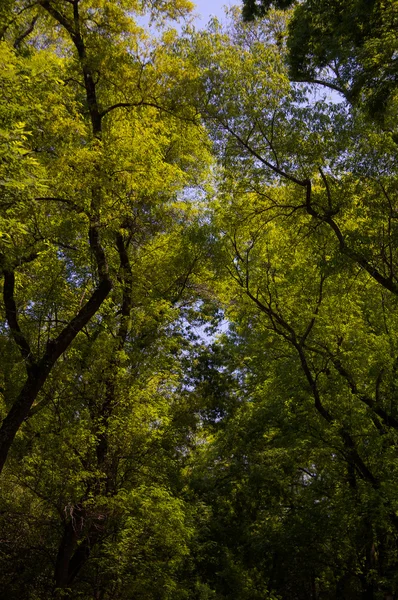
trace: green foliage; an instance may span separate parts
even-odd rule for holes
[[[265,20],[243,23],[237,9],[229,9],[226,27],[214,19],[205,31],[167,29],[167,20],[190,13],[190,2],[139,2],[83,0],[13,0],[0,7],[0,259],[3,294],[0,309],[1,395],[0,594],[10,600],[68,598],[107,600],[380,600],[397,592],[398,495],[397,314],[398,285],[394,41],[391,36],[395,4],[371,4],[370,19],[365,19],[364,4],[298,6],[286,13],[289,3],[247,4],[248,16],[268,11]],[[313,86],[290,81],[295,68],[295,78],[311,82],[320,77],[346,95],[339,103],[313,93]],[[153,38],[137,22],[146,11],[158,34]],[[381,97],[381,120],[369,119],[372,102]]]
[[[369,122],[365,113],[345,102],[338,104],[308,97],[309,87],[290,84],[279,42],[285,26],[285,15],[271,11],[267,20],[243,24],[235,12],[226,29],[215,22],[209,31],[197,34],[182,48],[199,70],[195,92],[200,111],[210,133],[219,162],[217,194],[212,203],[214,261],[218,276],[217,289],[230,328],[213,349],[224,356],[224,366],[216,370],[217,377],[234,372],[232,387],[239,403],[228,405],[227,414],[207,444],[200,445],[192,462],[192,484],[195,497],[213,508],[200,540],[204,551],[196,567],[220,598],[263,597],[273,593],[284,598],[381,598],[395,589],[397,523],[396,464],[394,456],[397,440],[395,393],[397,273],[395,213],[396,193],[396,147],[391,133]],[[222,407],[224,394],[218,391],[212,363],[205,363],[196,388],[211,403],[213,390]]]
[[[158,3],[145,7],[129,2],[10,2],[1,14],[0,73],[0,182],[1,268],[4,281],[1,311],[1,409],[3,420],[0,433],[2,472],[0,577],[3,596],[10,598],[178,598],[176,575],[185,559],[192,530],[185,504],[177,496],[182,486],[181,467],[193,422],[181,427],[187,410],[179,390],[185,340],[182,334],[182,315],[197,301],[200,277],[206,272],[205,250],[199,247],[198,203],[184,200],[185,189],[191,190],[206,178],[210,157],[206,135],[190,106],[174,107],[170,92],[180,77],[189,78],[189,66],[180,73],[181,62],[170,53],[176,35],[172,30],[153,40],[134,20],[148,9],[155,21],[184,15],[191,7],[189,2]],[[24,27],[31,22],[32,29],[21,37]]]
[[[396,112],[397,60],[396,23],[398,6],[395,0],[384,2],[363,0],[337,1],[330,2],[303,2],[296,5],[292,2],[277,2],[272,5],[285,10],[293,5],[287,41],[290,74],[295,80],[319,83],[338,91],[355,104],[361,104],[372,116],[377,118],[388,129],[395,129]],[[244,19],[249,20],[266,15],[272,4],[266,1],[255,2],[243,0],[243,8],[242,12]]]

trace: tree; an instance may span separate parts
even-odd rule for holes
[[[2,477],[2,518],[4,537],[2,564],[2,585],[9,598],[85,596],[90,597],[158,597],[149,576],[156,576],[164,598],[174,593],[174,574],[187,551],[186,542],[190,535],[183,502],[177,499],[180,465],[187,436],[174,422],[179,404],[177,392],[184,341],[179,324],[183,310],[197,299],[197,276],[204,268],[204,249],[198,246],[197,206],[184,198],[184,189],[199,184],[210,163],[206,136],[188,102],[175,105],[170,91],[177,82],[190,77],[189,67],[170,54],[176,33],[169,31],[152,41],[133,19],[141,9],[133,2],[42,1],[34,3],[9,2],[2,13],[2,88],[8,91],[0,103],[5,126],[1,141],[2,197],[1,201],[3,298],[1,326],[3,418],[0,434]],[[183,2],[155,3],[149,9],[154,19],[186,14],[191,4]],[[40,562],[32,550],[40,546]]]
[[[372,597],[395,588],[397,521],[394,464],[391,460],[397,432],[395,397],[396,359],[395,320],[397,293],[395,206],[395,145],[391,134],[369,121],[363,111],[344,102],[337,104],[308,98],[306,86],[290,84],[277,34],[284,31],[284,18],[274,12],[265,21],[243,25],[236,12],[226,30],[215,21],[211,30],[194,37],[192,59],[200,71],[195,92],[200,112],[212,136],[219,161],[218,195],[214,205],[215,254],[225,314],[238,334],[236,358],[247,357],[242,376],[250,380],[249,391],[242,389],[242,403],[258,403],[273,420],[258,432],[258,447],[267,453],[267,427],[290,432],[290,500],[292,508],[284,510],[279,499],[275,505],[289,549],[283,557],[274,556],[277,571],[272,573],[272,549],[264,569],[265,587],[286,597]],[[304,505],[309,519],[330,520],[331,528],[326,530],[318,551],[307,562],[296,555],[293,531],[302,536],[305,549],[314,545],[297,510]],[[241,460],[239,475],[249,522],[245,533],[252,544],[251,528],[261,519],[258,506],[250,515],[252,491],[245,474],[255,472],[256,454],[247,454]],[[285,563],[307,567],[301,591],[283,585],[277,574]],[[237,424],[229,456],[234,463],[247,446],[234,443],[244,430]],[[343,549],[336,564],[330,560],[330,540],[336,538]],[[228,486],[235,476],[216,450],[215,471],[219,460],[227,472]],[[234,422],[239,423],[248,408],[242,408]],[[278,473],[284,482],[283,462]],[[295,455],[296,445],[306,450]]]
[[[32,132],[29,147],[22,149],[23,157],[39,156],[45,171],[47,194],[31,190],[37,212],[28,224],[22,221],[21,226],[29,231],[25,246],[30,254],[4,259],[4,303],[8,327],[26,367],[26,380],[18,395],[6,402],[12,405],[0,432],[2,465],[15,435],[41,390],[57,360],[100,307],[112,288],[107,252],[101,241],[101,229],[111,221],[120,256],[126,251],[124,236],[134,227],[131,221],[131,205],[137,198],[145,213],[149,208],[147,198],[158,193],[156,182],[168,183],[174,191],[186,176],[181,169],[187,151],[194,151],[187,135],[185,149],[180,145],[180,155],[173,156],[175,142],[181,130],[185,135],[190,125],[182,121],[176,122],[173,116],[158,118],[160,107],[156,103],[160,92],[156,78],[146,79],[141,62],[127,52],[129,42],[125,37],[129,29],[134,33],[134,21],[126,16],[124,5],[114,4],[112,22],[108,22],[110,7],[79,7],[79,3],[65,3],[65,13],[56,5],[44,2],[32,7],[57,24],[58,44],[65,47],[65,58],[53,58],[60,78],[53,93],[59,95],[51,98],[53,113],[48,115],[47,106],[37,106],[42,122],[35,123],[40,140]],[[66,316],[48,320],[45,334],[39,332],[35,350],[33,343],[20,327],[14,296],[15,270],[18,265],[33,262],[40,256],[42,270],[65,270],[67,287],[78,288],[82,277],[83,290],[74,295],[79,310],[70,306],[70,298],[64,300],[72,311]],[[156,143],[158,171],[152,189],[148,181],[138,192],[131,171],[134,161],[140,160],[140,168],[155,175],[152,151]],[[133,135],[137,140],[145,133],[145,147],[134,157],[129,152]],[[101,45],[107,35],[111,35],[115,27],[114,40],[105,51]],[[128,67],[130,78],[124,77],[124,89],[120,90],[116,82]],[[96,262],[96,270],[90,274],[87,270],[90,254]],[[47,53],[38,50],[38,59],[43,70]],[[125,123],[127,128],[126,135],[120,136],[120,128]],[[162,197],[154,204],[153,213],[161,206]],[[16,206],[6,204],[7,217]],[[133,109],[136,117],[123,121],[122,113],[129,118]],[[119,216],[116,224],[112,216],[117,207]],[[92,20],[92,11],[98,11],[98,19]],[[86,257],[74,258],[80,249]],[[52,228],[45,230],[42,218]],[[172,128],[166,132],[167,118]],[[110,238],[111,226],[104,237]],[[169,156],[162,158],[162,152],[169,152]],[[165,59],[159,51],[159,61]],[[88,239],[89,249],[83,242]],[[30,209],[27,218],[33,217]],[[47,252],[42,251],[49,244]]]
[[[0,574],[2,592],[10,599],[80,598],[103,600],[207,599],[374,600],[396,593],[398,513],[396,452],[398,428],[396,307],[398,294],[396,204],[396,142],[389,120],[396,107],[393,90],[387,94],[381,122],[369,117],[368,71],[356,98],[354,76],[368,68],[354,41],[347,59],[337,43],[336,59],[348,80],[340,103],[315,94],[313,83],[292,82],[286,64],[285,40],[290,13],[271,10],[265,20],[242,24],[238,10],[231,10],[226,28],[214,19],[206,32],[186,29],[182,36],[161,27],[154,40],[135,22],[145,7],[124,1],[80,0],[14,0],[1,6],[0,139],[0,264],[3,278],[0,337],[2,352],[0,454],[2,460]],[[185,1],[148,4],[150,17],[161,22],[190,10]],[[373,24],[367,41],[389,35],[386,21]],[[306,4],[297,6],[290,23],[299,17]]]
[[[295,80],[317,83],[338,91],[355,104],[361,103],[371,114],[385,124],[385,128],[395,129],[397,74],[397,49],[395,32],[396,28],[397,6],[395,1],[385,2],[362,0],[356,0],[348,2],[306,2],[297,4],[290,2],[276,2],[275,6],[281,9],[294,6],[288,30],[288,59],[291,77]],[[267,1],[259,2],[243,1],[243,17],[248,20],[266,15],[272,4]]]

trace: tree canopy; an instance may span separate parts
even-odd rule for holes
[[[189,1],[7,0],[0,8],[0,349],[0,596],[9,600],[71,598],[102,600],[392,600],[398,592],[397,333],[398,274],[395,3],[249,3],[228,10],[224,25],[214,18],[203,31],[189,23]]]
[[[280,9],[290,9],[291,17],[288,29],[288,61],[292,78],[297,80],[315,82],[325,85],[344,95],[350,102],[359,103],[374,117],[382,121],[386,119],[386,127],[395,129],[396,113],[396,98],[398,67],[396,34],[398,7],[396,1],[380,2],[375,0],[325,1],[321,0],[296,3],[289,0],[272,3],[266,0],[258,2],[243,0],[243,17],[248,20],[264,16],[272,5]]]

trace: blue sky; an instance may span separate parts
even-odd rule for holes
[[[206,25],[212,15],[213,16],[222,17],[224,13],[223,6],[227,5],[227,6],[240,3],[239,0],[231,1],[233,0],[191,0],[196,4],[196,8],[195,13],[199,13],[200,17],[197,21],[197,25],[201,27]]]

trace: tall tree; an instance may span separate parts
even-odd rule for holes
[[[144,36],[127,13],[128,6],[120,3],[84,5],[76,1],[63,3],[41,2],[25,6],[14,3],[15,19],[31,10],[38,19],[32,35],[48,21],[50,27],[27,44],[27,52],[34,55],[35,59],[16,59],[14,72],[4,74],[6,78],[14,77],[20,95],[34,86],[28,81],[31,69],[41,70],[39,91],[35,92],[38,102],[27,120],[16,122],[23,136],[25,126],[29,133],[23,146],[17,136],[11,142],[12,153],[6,156],[6,170],[18,165],[26,177],[29,162],[42,169],[41,176],[46,180],[44,192],[31,176],[30,185],[17,179],[14,188],[24,186],[24,195],[16,193],[4,203],[5,218],[9,220],[17,212],[22,215],[17,229],[25,231],[24,244],[10,238],[10,246],[3,259],[4,288],[3,299],[7,327],[20,354],[17,378],[24,381],[22,387],[15,386],[6,401],[8,410],[0,430],[0,462],[2,467],[15,436],[47,381],[56,362],[99,309],[115,284],[109,265],[109,254],[116,251],[127,278],[125,254],[133,236],[140,237],[132,212],[149,212],[149,219],[160,211],[165,200],[187,181],[188,154],[201,154],[199,139],[192,134],[196,126],[188,122],[192,114],[181,115],[186,121],[170,114],[170,107],[162,105],[162,99],[168,92],[160,79],[176,75],[177,64],[166,63],[165,44],[159,43],[157,60],[164,65],[163,74],[155,70],[153,49],[138,51]],[[26,310],[18,310],[15,291],[17,271],[30,280],[29,268],[36,272],[38,268],[62,279],[62,285],[47,281],[48,289],[34,275],[33,282],[37,291],[24,299]],[[58,53],[38,50],[43,36],[55,32]],[[53,77],[44,85],[44,71],[52,68]],[[21,85],[17,68],[26,68],[27,72]],[[173,8],[165,6],[164,12],[184,10],[184,4]],[[43,310],[31,320],[28,316],[44,303]],[[12,179],[5,184],[9,194],[13,194]],[[127,299],[123,311],[130,312],[131,301]],[[145,174],[145,185],[139,179],[139,173]],[[21,362],[25,365],[25,376],[20,372]],[[6,39],[12,25],[3,32]],[[145,53],[149,61],[145,68]],[[20,110],[26,115],[28,107]]]
[[[377,117],[388,128],[395,130],[396,111],[397,67],[397,46],[396,35],[398,8],[395,0],[385,2],[362,0],[327,2],[322,1],[297,3],[283,1],[272,3],[266,0],[259,2],[243,0],[243,17],[248,20],[266,15],[272,5],[282,9],[293,7],[291,19],[289,23],[287,44],[290,73],[294,80],[312,82],[327,86],[341,93],[350,101],[356,104],[361,103],[373,117]]]
[[[390,452],[396,445],[397,424],[395,408],[397,267],[395,214],[396,148],[391,133],[371,123],[357,107],[307,98],[308,88],[290,83],[278,37],[284,30],[284,16],[274,12],[264,22],[242,24],[236,11],[225,30],[215,21],[211,30],[197,35],[192,44],[192,59],[200,71],[195,92],[200,110],[214,141],[214,148],[220,163],[217,199],[214,203],[215,254],[226,315],[239,333],[236,366],[251,383],[247,392],[242,387],[242,401],[264,404],[278,429],[285,430],[293,414],[299,419],[292,446],[309,444],[303,456],[292,454],[290,486],[300,486],[299,472],[304,492],[292,495],[292,514],[287,510],[276,518],[290,524],[300,498],[309,498],[309,516],[321,513],[324,505],[336,524],[353,516],[358,537],[341,543],[350,545],[348,571],[327,562],[333,574],[331,580],[313,555],[301,592],[278,588],[268,563],[268,580],[263,585],[286,597],[317,598],[324,575],[326,588],[334,585],[334,595],[362,593],[362,598],[373,598],[384,589],[390,594],[395,587],[395,547],[397,536],[397,499],[394,486],[395,469]],[[242,443],[239,479],[256,470]],[[251,491],[246,496],[248,522],[255,526],[259,508],[250,513]],[[234,435],[243,435],[237,424],[232,436],[230,461],[239,457]],[[345,488],[347,513],[337,515],[344,507],[337,491]],[[225,457],[219,469],[233,472]],[[239,366],[241,356],[247,357],[246,365]],[[296,560],[292,548],[288,560]],[[218,452],[213,469],[218,469]]]
[[[55,597],[152,597],[170,598],[175,587],[174,574],[186,553],[190,533],[184,503],[176,498],[180,467],[188,434],[178,427],[179,399],[177,393],[182,348],[186,342],[178,327],[184,307],[196,301],[205,250],[198,245],[197,205],[183,196],[201,181],[210,161],[206,136],[189,102],[176,103],[170,92],[179,80],[190,79],[190,67],[171,53],[176,32],[166,31],[154,40],[134,21],[143,11],[136,3],[67,1],[9,2],[2,13],[1,86],[5,91],[0,103],[4,126],[1,135],[1,228],[3,291],[1,339],[2,353],[2,425],[0,429],[2,480],[1,508],[3,530],[2,585],[9,598]],[[173,18],[188,12],[191,4],[183,2],[155,3],[147,8],[153,19]],[[151,576],[157,578],[159,588],[154,588]],[[40,562],[33,551],[40,546]]]

